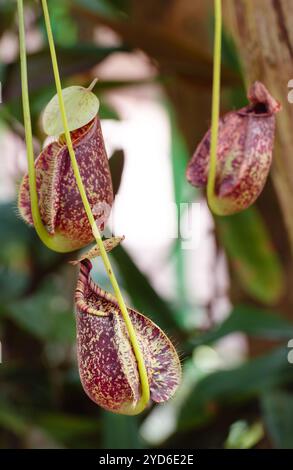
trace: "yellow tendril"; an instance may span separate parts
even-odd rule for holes
[[[36,176],[34,164],[34,155],[33,148],[32,129],[30,113],[27,71],[27,69],[24,17],[23,6],[23,0],[17,0],[18,11],[19,31],[20,59],[21,71],[22,96],[25,134],[27,153],[28,167],[29,181],[30,195],[32,216],[35,228],[38,235],[42,242],[49,248],[58,252],[67,252],[72,251],[71,245],[69,240],[59,234],[55,234],[54,237],[48,233],[42,221],[39,210],[38,201],[38,196],[36,186]]]
[[[213,73],[212,105],[211,118],[211,133],[210,156],[207,189],[207,198],[210,209],[217,214],[217,211],[215,201],[215,184],[216,178],[217,156],[218,131],[219,123],[220,93],[221,60],[221,47],[222,21],[221,0],[214,0],[215,22],[214,40]]]

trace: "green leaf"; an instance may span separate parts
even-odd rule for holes
[[[71,131],[81,128],[87,124],[97,115],[99,108],[99,101],[95,94],[91,91],[91,87],[94,85],[95,81],[87,88],[79,86],[72,86],[62,89],[62,93],[68,124],[68,130]],[[64,127],[59,104],[59,99],[56,93],[47,105],[43,113],[42,122],[44,132],[50,136],[58,136],[64,133]]]
[[[266,304],[274,304],[279,300],[283,291],[284,277],[281,264],[277,254],[272,245],[270,237],[259,212],[254,208],[249,209],[233,216],[217,218],[217,224],[221,241],[243,288],[247,293],[256,299]]]
[[[0,282],[1,286],[0,295],[1,304],[0,309],[3,310],[6,302],[12,298],[17,298],[27,287],[29,280],[29,274],[27,264],[27,246],[30,241],[32,232],[26,224],[25,224],[16,216],[14,204],[10,203],[0,204],[0,218],[1,222],[0,239],[1,248],[0,253]]]
[[[293,442],[292,438],[293,434],[293,397],[292,393],[276,390],[265,394],[262,397],[261,402],[265,424],[268,432],[273,442],[275,448],[282,449],[293,449]]]
[[[15,8],[15,4],[11,1],[1,1],[0,4],[0,38],[4,32],[10,28],[14,18]]]
[[[50,0],[50,17],[52,30],[55,44],[64,45],[66,46],[75,44],[78,40],[78,17],[72,17],[70,9],[70,1],[66,0],[61,1],[59,0]],[[46,39],[45,21],[42,15],[39,20],[43,34],[44,38]]]
[[[0,265],[0,283],[1,287],[0,294],[1,303],[0,308],[0,315],[1,317],[1,312],[5,311],[3,304],[12,299],[10,298],[16,298],[20,296],[24,292],[28,285],[29,281],[28,274],[22,269],[22,266],[17,266],[16,262],[14,266],[4,266]]]
[[[237,421],[231,425],[228,437],[225,443],[225,448],[230,449],[248,449],[253,447],[262,439],[264,435],[264,431],[262,423],[257,422],[249,426],[246,421]]]
[[[29,426],[26,419],[22,416],[16,410],[11,408],[4,400],[0,400],[0,428],[8,430],[18,436],[23,437],[25,436],[29,429]]]
[[[176,204],[180,205],[178,204],[185,202],[189,202],[189,196],[191,193],[189,186],[186,185],[186,181],[185,172],[187,163],[189,159],[189,152],[184,138],[178,126],[178,125],[174,109],[168,103],[167,108],[169,112],[170,123],[171,129],[171,160],[173,172],[173,179],[174,193]]]
[[[106,103],[103,101],[101,101],[100,104],[99,115],[100,119],[104,119],[119,120],[120,118],[118,114],[114,108],[107,103]]]
[[[40,339],[48,341],[73,342],[75,338],[75,323],[72,311],[69,310],[63,295],[55,291],[51,286],[46,283],[45,287],[40,288],[37,293],[29,297],[8,304],[6,310],[6,315],[13,319],[18,325]]]
[[[232,36],[228,33],[226,29],[222,29],[222,55],[221,60],[222,64],[236,71],[241,75],[242,71],[241,64],[239,56],[235,42]],[[213,32],[213,24],[211,30]]]
[[[177,209],[181,216],[182,203],[190,201],[185,191],[190,188],[186,185],[185,171],[189,155],[186,143],[179,129],[174,109],[168,102],[167,109],[169,112],[171,131],[171,162],[173,185],[174,196]],[[178,303],[180,302],[181,309],[178,313],[177,321],[184,326],[186,319],[184,314],[182,314],[187,307],[187,299],[185,273],[185,257],[186,251],[181,248],[182,239],[179,230],[179,235],[175,243],[173,254],[175,261],[175,271]]]
[[[254,337],[260,337],[272,340],[288,339],[293,338],[293,323],[285,319],[279,315],[265,310],[247,305],[239,305],[234,307],[229,316],[217,328],[202,335],[191,342],[191,348],[201,344],[211,343],[231,333],[240,332],[247,334]]]
[[[138,449],[142,447],[141,441],[139,437],[138,420],[136,416],[129,416],[113,414],[109,412],[103,411],[103,436],[102,447],[106,449]]]
[[[115,197],[119,190],[122,178],[123,171],[124,167],[124,160],[125,162],[124,154],[123,150],[118,150],[113,153],[113,154],[109,160],[109,163],[112,180],[114,196],[115,194]]]
[[[0,205],[0,216],[1,224],[0,237],[0,241],[1,247],[5,246],[5,251],[9,245],[13,245],[14,247],[17,245],[22,245],[26,243],[30,240],[32,231],[30,229],[16,214],[16,203],[4,203]],[[0,251],[1,256],[5,256],[5,252]]]
[[[124,287],[131,298],[134,307],[144,314],[148,316],[162,328],[167,330],[174,329],[178,330],[178,325],[175,319],[174,313],[165,300],[161,297],[159,295],[151,285],[146,276],[139,270],[129,254],[127,252],[122,246],[119,246],[111,253],[118,267],[123,280]]]
[[[217,405],[222,404],[230,404],[242,400],[248,399],[266,392],[276,386],[285,383],[293,383],[293,368],[288,362],[287,354],[288,354],[287,348],[283,347],[274,350],[266,355],[249,360],[245,363],[232,369],[218,371],[206,376],[196,384],[192,391],[185,402],[180,414],[178,424],[179,428],[189,428],[197,425],[197,416],[200,410],[204,409],[211,414],[217,409]]]
[[[36,423],[56,440],[66,444],[76,439],[90,435],[99,431],[101,426],[100,421],[95,418],[91,418],[83,416],[67,414],[67,413],[51,413],[39,413],[35,418]]]

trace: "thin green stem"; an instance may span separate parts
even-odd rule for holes
[[[53,238],[47,231],[42,221],[39,210],[38,201],[38,196],[36,186],[36,177],[34,163],[34,157],[32,131],[30,112],[29,95],[28,87],[27,70],[25,35],[23,0],[17,0],[18,13],[19,29],[20,64],[21,68],[21,74],[22,96],[25,134],[27,153],[30,194],[32,217],[36,231],[39,237],[46,246],[52,250],[62,252],[71,251],[63,237],[58,236]]]
[[[103,244],[100,232],[95,221],[86,193],[79,170],[74,151],[70,134],[62,92],[61,82],[54,42],[47,3],[47,0],[42,0],[43,9],[48,39],[52,63],[59,103],[60,111],[64,128],[65,137],[75,177],[82,201],[90,224],[92,228],[93,235],[99,247],[104,265],[110,280],[118,303],[125,323],[136,359],[140,378],[142,392],[140,401],[135,410],[137,414],[142,411],[146,406],[150,398],[150,393],[147,373],[143,357],[134,328],[130,319],[128,311],[121,293],[121,291],[114,273],[108,256]]]
[[[207,191],[207,198],[209,206],[213,212],[217,213],[214,202],[215,194],[216,169],[217,163],[217,153],[218,133],[219,119],[220,97],[220,87],[221,65],[221,46],[222,24],[222,15],[221,0],[214,0],[215,20],[214,45],[214,52],[213,79],[212,102],[211,132],[210,158]]]

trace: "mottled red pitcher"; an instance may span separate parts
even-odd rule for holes
[[[43,222],[49,234],[56,237],[61,245],[65,239],[66,246],[73,250],[83,247],[93,240],[92,230],[88,221],[72,169],[68,149],[63,135],[58,140],[46,146],[36,160],[35,165],[38,199],[40,214]],[[71,132],[72,142],[80,172],[93,213],[100,229],[103,229],[109,215],[113,200],[112,182],[99,119],[97,116],[87,124],[80,128]],[[28,175],[25,175],[20,187],[18,204],[21,215],[27,223],[33,225],[31,207]]]
[[[141,397],[140,380],[135,356],[133,352],[127,330],[116,300],[110,293],[104,291],[94,283],[90,276],[92,266],[90,260],[82,260],[80,267],[80,272],[75,296],[77,321],[77,338],[79,370],[82,384],[87,395],[96,403],[107,410],[122,414],[133,415],[137,413],[137,406]],[[149,319],[135,310],[128,308],[129,315],[133,325],[143,356],[148,376],[151,398],[154,402],[161,403],[173,396],[181,380],[181,366],[176,350],[170,341],[160,328]]]
[[[218,131],[217,160],[215,190],[213,205],[217,214],[222,215],[233,214],[249,207],[257,198],[262,190],[267,178],[271,164],[275,129],[275,115],[280,109],[280,105],[269,93],[265,86],[259,82],[255,82],[251,87],[248,93],[250,104],[240,110],[229,112],[220,119]],[[187,168],[187,180],[194,186],[203,188],[207,185],[210,156],[210,144],[211,132],[209,129],[198,146]]]

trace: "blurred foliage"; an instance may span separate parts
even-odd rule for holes
[[[111,53],[128,50],[128,48],[122,47],[99,47],[93,44],[83,43],[79,43],[74,45],[58,47],[56,49],[59,65],[61,75],[66,78],[87,71],[109,56]],[[34,93],[44,89],[46,87],[50,86],[52,91],[54,88],[54,82],[49,50],[46,46],[45,48],[28,56],[28,72],[30,83],[30,93],[34,101]],[[21,96],[20,75],[20,69],[18,60],[7,65],[5,77],[7,86],[3,87],[5,101],[15,100]],[[41,77],[39,72],[42,71]]]
[[[287,362],[287,348],[282,347],[274,350],[268,354],[257,358],[252,359],[237,367],[226,370],[217,371],[208,375],[195,384],[184,404],[181,411],[178,424],[179,428],[183,429],[202,424],[206,419],[210,419],[219,411],[221,407],[240,402],[259,395],[287,382],[292,382],[293,378],[293,373],[291,365]]]
[[[229,435],[225,443],[225,448],[230,449],[247,449],[255,446],[262,438],[264,434],[263,427],[261,423],[255,423],[250,426],[244,421],[238,421],[231,426],[230,430]]]
[[[216,341],[232,333],[241,332],[254,337],[265,338],[277,341],[284,339],[289,339],[293,337],[293,323],[285,319],[279,314],[273,313],[266,310],[246,305],[239,304],[234,307],[227,318],[215,328],[210,330],[206,333],[199,336],[192,341],[190,347],[194,347],[203,344],[208,344]]]
[[[171,137],[171,155],[172,171],[174,194],[174,199],[177,208],[180,208],[178,218],[178,235],[174,244],[173,258],[175,258],[175,268],[177,275],[177,297],[180,303],[177,316],[178,320],[183,327],[188,325],[189,317],[189,306],[186,285],[185,271],[186,261],[186,255],[187,251],[182,249],[182,245],[183,239],[181,235],[182,231],[182,227],[180,223],[186,210],[186,204],[193,199],[195,190],[186,184],[185,173],[186,166],[189,159],[189,154],[187,145],[178,124],[176,114],[174,109],[170,104],[166,106],[169,113]],[[195,306],[192,306],[192,316],[196,315]]]
[[[229,217],[221,218],[217,218],[217,222],[219,229],[220,238],[238,276],[243,288],[252,296],[265,304],[274,304],[279,300],[284,288],[284,281],[282,267],[279,258],[272,245],[270,236],[257,209],[252,207],[242,212]]]
[[[112,177],[113,191],[115,196],[118,192],[120,187],[124,166],[124,161],[125,159],[123,150],[118,150],[114,152],[109,161],[110,169]]]
[[[273,391],[270,393],[264,394],[261,402],[263,410],[265,422],[267,426],[269,435],[273,443],[277,448],[284,449],[292,449],[293,447],[292,439],[293,425],[293,397],[292,393],[281,391]]]
[[[184,361],[183,385],[178,394],[166,407],[149,408],[142,416],[130,417],[112,415],[98,408],[84,394],[79,380],[75,356],[75,323],[72,298],[77,273],[67,262],[73,255],[61,255],[48,251],[37,238],[33,230],[24,224],[17,215],[16,202],[0,204],[0,283],[0,334],[3,362],[0,367],[0,448],[48,447],[67,448],[146,448],[151,444],[141,436],[141,426],[157,410],[173,411],[174,423],[171,438],[159,444],[163,446],[198,445],[198,437],[204,434],[206,447],[247,448],[261,445],[293,449],[293,403],[292,399],[293,369],[287,359],[287,342],[293,335],[292,317],[284,318],[292,308],[286,294],[286,264],[280,260],[268,225],[261,211],[254,208],[232,217],[216,220],[216,235],[219,251],[224,250],[230,265],[231,283],[237,295],[230,295],[233,306],[228,318],[201,331],[190,329],[188,318],[198,315],[199,306],[188,301],[186,270],[186,252],[181,249],[179,238],[169,252],[175,264],[175,286],[174,301],[168,301],[160,295],[122,245],[111,253],[123,287],[134,307],[150,316],[173,338]],[[196,18],[195,25],[206,25],[209,35],[207,42],[198,33],[193,33],[192,41],[182,34],[191,28],[191,21],[181,29],[172,16],[186,2],[157,2],[156,6],[166,13],[162,22],[160,16],[142,20],[148,3],[131,0],[51,0],[50,7],[63,85],[76,83],[88,85],[96,72],[95,67],[117,52],[126,54],[141,48],[158,71],[153,79],[99,80],[95,90],[101,102],[100,115],[102,119],[119,119],[118,112],[108,103],[107,91],[153,83],[164,92],[164,105],[170,118],[171,140],[170,156],[175,202],[180,204],[200,196],[185,183],[185,167],[190,154],[187,125],[192,127],[196,136],[202,125],[200,108],[197,121],[193,119],[193,102],[189,104],[189,96],[207,94],[205,107],[209,108],[212,61],[211,52],[205,43],[212,43],[211,10],[206,14],[202,1],[202,17]],[[27,2],[29,28],[38,30],[42,39],[39,50],[29,54],[30,95],[34,134],[39,148],[43,137],[39,122],[40,112],[55,92],[41,13],[36,1]],[[0,118],[17,135],[23,138],[22,115],[18,58],[14,57],[7,63],[0,64],[0,72],[5,103],[0,110]],[[265,344],[259,356],[249,355],[244,363],[225,369],[222,364],[216,369],[205,367],[209,355],[218,358],[217,345],[236,332],[244,333],[252,345]],[[223,86],[225,90],[224,106],[242,104],[244,99],[239,57],[229,36],[223,33]],[[0,34],[16,35],[15,1],[0,0]],[[124,152],[122,148],[111,155],[110,162],[115,195],[119,190],[124,168]],[[105,46],[96,40],[96,31],[102,25],[110,28],[121,37],[116,46]],[[171,97],[170,86],[174,86],[182,108]],[[204,306],[207,313],[214,306]],[[169,17],[174,22],[167,28]],[[192,90],[186,97],[183,90]]]
[[[70,2],[67,0],[61,2],[58,0],[50,0],[50,14],[52,25],[52,30],[54,37],[55,43],[62,46],[66,46],[75,45],[78,40],[78,27],[75,21],[72,17],[70,13]],[[45,29],[45,25],[43,17],[41,15],[40,19],[41,27],[44,37],[46,37]]]
[[[128,449],[138,449],[143,447],[141,439],[139,435],[139,425],[137,417],[132,417],[120,415],[117,415],[105,412],[102,419],[103,427],[103,434],[102,447],[108,449],[119,449],[123,448]]]

